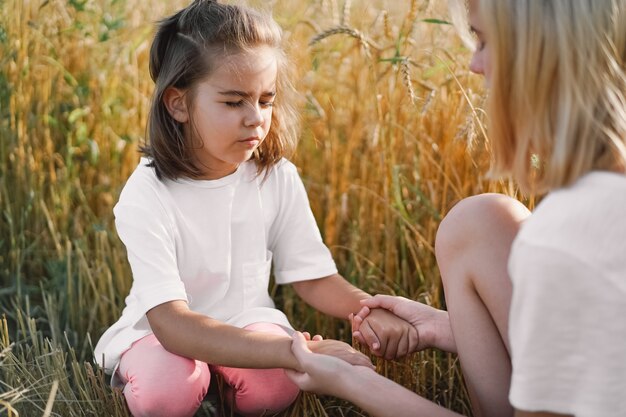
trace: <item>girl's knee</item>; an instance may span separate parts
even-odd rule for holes
[[[123,392],[132,415],[136,417],[146,416],[153,417],[178,417],[193,416],[199,407],[207,392],[210,380],[210,373],[206,363],[184,358],[186,362],[183,366],[165,371],[158,377],[137,375],[129,379],[124,388]]]
[[[277,413],[289,407],[296,399],[300,391],[298,387],[289,380],[283,369],[241,369],[222,367],[216,369],[224,376],[226,381],[231,387],[227,395],[227,399],[238,413],[248,416],[257,416]],[[289,335],[285,328],[272,323],[258,322],[246,326],[245,330],[282,335]]]
[[[237,387],[233,387],[234,407],[238,412],[246,416],[259,416],[264,414],[271,414],[279,412],[290,406],[296,399],[300,391],[298,387],[289,380],[282,369],[259,369],[251,372]]]
[[[153,336],[148,336],[135,344],[122,357],[118,371],[125,384],[123,392],[130,410],[134,417],[143,416],[192,416],[198,408],[207,391],[210,380],[210,372],[206,363],[179,356],[166,351]]]

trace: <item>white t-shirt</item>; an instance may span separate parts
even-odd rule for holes
[[[513,370],[510,400],[515,409],[571,414],[577,417],[626,417],[626,176],[607,172],[591,172],[571,186],[549,194],[522,227],[513,245],[509,263],[509,271],[513,285],[509,332]]]
[[[143,158],[128,180],[114,209],[117,232],[126,247],[133,276],[133,282],[121,318],[103,334],[95,349],[95,360],[110,373],[115,369],[122,353],[136,341],[152,332],[145,314],[155,306],[172,300],[186,300],[191,310],[238,327],[261,321],[291,327],[285,315],[276,308],[268,293],[270,269],[273,262],[276,283],[283,284],[328,276],[338,272],[328,249],[323,243],[309,204],[305,189],[294,165],[285,159],[272,169],[269,177],[257,176],[255,162],[242,163],[235,173],[217,180],[158,180],[153,168],[147,167],[148,159]]]

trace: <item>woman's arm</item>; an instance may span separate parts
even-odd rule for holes
[[[359,366],[352,366],[335,358],[325,355],[316,354],[310,351],[302,334],[296,333],[293,338],[292,350],[299,363],[299,368],[304,372],[286,371],[289,378],[303,390],[340,397],[353,403],[374,417],[392,416],[399,417],[416,417],[420,416],[435,417],[458,417],[459,414],[443,408],[415,394],[403,387],[367,368]]]
[[[158,305],[147,312],[147,317],[154,334],[166,350],[181,356],[192,358],[211,364],[233,367],[256,368],[296,368],[298,363],[291,351],[291,337],[248,331],[227,324],[190,310],[185,301],[177,300]],[[313,350],[326,353],[356,364],[371,366],[369,358],[353,349],[348,344],[333,340],[316,340],[307,342]]]

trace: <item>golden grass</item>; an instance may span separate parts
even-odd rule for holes
[[[137,145],[142,141],[152,86],[146,66],[153,22],[185,2],[143,2],[135,0],[5,0],[0,3],[0,283],[0,303],[3,315],[0,350],[0,412],[16,416],[51,415],[126,415],[122,397],[108,388],[103,372],[91,365],[92,343],[118,317],[130,285],[130,273],[123,247],[115,235],[111,211],[123,184],[138,160]],[[272,3],[274,15],[284,28],[301,95],[303,135],[294,162],[300,167],[318,223],[344,277],[372,293],[393,293],[443,307],[443,295],[432,248],[438,224],[453,204],[465,196],[488,191],[516,192],[509,183],[489,181],[484,175],[488,167],[488,146],[480,124],[481,81],[468,75],[466,64],[468,56],[449,25],[424,19],[446,19],[445,5],[435,0],[391,1],[278,0]],[[471,412],[455,356],[427,350],[399,362],[377,361],[380,373],[458,412]],[[327,336],[350,341],[348,323],[324,317],[302,304],[289,288],[274,288],[275,297],[296,326]],[[285,416],[362,415],[356,408],[339,400],[305,395]],[[267,8],[267,2],[258,1],[251,4]],[[213,415],[206,409],[198,415]]]

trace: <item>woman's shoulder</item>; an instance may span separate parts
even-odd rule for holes
[[[554,224],[558,226],[561,222],[579,224],[581,219],[593,219],[598,220],[608,217],[626,217],[622,215],[622,209],[626,203],[626,175],[599,171],[593,171],[580,178],[569,186],[558,189],[549,193],[537,207],[529,220],[530,224],[537,223],[544,227]]]
[[[626,176],[604,172],[593,172],[582,177],[572,185],[554,191],[548,194],[524,223],[516,240],[538,247],[548,248],[565,251],[572,254],[579,254],[584,251],[587,256],[596,252],[598,256],[605,256],[615,242],[611,242],[610,236],[626,236],[626,217],[622,209],[626,204]]]

